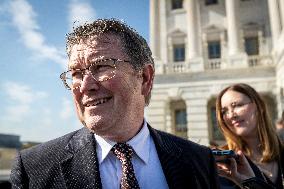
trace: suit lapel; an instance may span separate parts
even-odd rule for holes
[[[83,128],[76,133],[70,140],[68,144],[65,148],[67,152],[66,158],[61,162],[61,167],[63,176],[65,180],[67,188],[93,188],[91,189],[98,188],[102,188],[101,183],[99,172],[99,167],[96,152],[96,143],[93,134],[89,132],[87,128]]]
[[[176,144],[172,137],[170,137],[166,134],[158,131],[152,128],[148,125],[150,132],[155,144],[160,161],[165,176],[170,189],[171,188],[183,188],[186,186],[190,186],[190,188],[198,188],[195,178],[194,173],[192,166],[188,162],[187,166],[181,157],[182,153],[183,150]]]

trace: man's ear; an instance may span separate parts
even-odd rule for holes
[[[147,96],[148,96],[152,88],[154,75],[154,66],[151,64],[146,64],[143,69],[142,72],[142,80],[143,78],[142,87],[142,92],[141,90],[142,95]]]

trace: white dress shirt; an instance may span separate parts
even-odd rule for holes
[[[145,118],[142,128],[137,135],[127,142],[133,148],[135,152],[133,156],[132,161],[136,177],[138,181],[139,185],[141,189],[168,189],[167,182],[160,163],[153,139],[150,135]],[[100,175],[103,189],[119,189],[122,172],[121,163],[117,158],[111,151],[111,149],[116,143],[116,142],[104,139],[96,134],[95,136],[97,143],[96,148],[99,164]]]

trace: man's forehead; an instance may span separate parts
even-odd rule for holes
[[[116,35],[112,34],[104,34],[102,35],[96,35],[89,37],[86,39],[82,39],[78,42],[80,43],[75,44],[72,46],[69,60],[69,67],[71,66],[72,67],[83,63],[84,64],[88,64],[89,61],[94,61],[106,58],[111,58],[124,59],[128,56],[123,52],[123,45],[122,45],[120,37]]]
[[[73,45],[71,49],[71,54],[75,52],[76,53],[80,53],[80,51],[81,51],[100,50],[106,48],[111,48],[115,46],[118,47],[122,46],[122,44],[119,36],[111,34],[106,34],[102,35],[96,35],[89,37],[85,39],[81,39],[79,43]]]
[[[97,35],[91,36],[85,39],[81,39],[79,43],[79,45],[83,45],[87,46],[94,47],[102,45],[107,45],[120,44],[121,42],[120,37],[116,35],[112,34],[104,34],[102,35]]]

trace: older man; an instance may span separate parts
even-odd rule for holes
[[[67,51],[69,59],[69,70],[60,75],[66,88],[71,90],[79,118],[85,127],[77,131],[27,150],[20,152],[16,160],[11,176],[13,188],[104,188],[108,189],[121,188],[143,188],[148,189],[157,188],[191,188],[195,189],[218,188],[216,171],[213,157],[209,149],[194,143],[154,129],[148,124],[144,117],[144,108],[149,103],[154,75],[154,64],[151,52],[146,42],[139,34],[122,22],[112,19],[100,19],[90,24],[85,24],[76,28],[73,32],[67,35]]]

